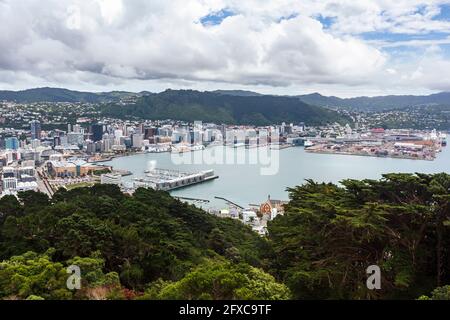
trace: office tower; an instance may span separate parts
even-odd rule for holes
[[[136,148],[140,148],[142,147],[144,135],[142,134],[137,133],[132,135],[132,147]]]
[[[5,148],[11,150],[15,150],[19,149],[19,139],[18,141],[17,137],[9,137],[5,139]]]
[[[103,132],[103,125],[101,124],[95,124],[91,125],[91,132],[92,140],[95,142],[100,141],[102,140]]]
[[[81,129],[81,126],[77,124],[73,126],[73,132],[76,133],[83,133]]]
[[[31,135],[31,139],[34,140],[36,139],[39,140],[41,139],[41,124],[39,121],[35,120],[34,120],[30,122]]]

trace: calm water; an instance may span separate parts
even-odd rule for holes
[[[277,175],[261,175],[261,165],[255,164],[236,164],[232,165],[218,164],[201,165],[187,164],[175,164],[170,153],[150,154],[142,154],[115,159],[104,164],[113,166],[117,169],[125,169],[133,172],[133,176],[125,177],[125,180],[130,181],[136,177],[143,177],[151,161],[155,162],[157,168],[174,169],[187,172],[192,172],[209,169],[214,170],[219,179],[177,190],[170,192],[175,196],[198,198],[212,201],[206,206],[218,208],[225,207],[225,202],[213,198],[217,196],[226,198],[246,208],[250,204],[259,204],[266,200],[269,194],[272,199],[288,200],[288,195],[285,188],[301,184],[307,179],[312,179],[322,182],[338,182],[343,179],[350,178],[360,179],[369,178],[380,178],[383,173],[398,172],[411,172],[432,173],[445,172],[450,173],[450,147],[445,147],[435,161],[429,161],[351,156],[306,153],[302,147],[279,150],[279,169]],[[215,152],[225,151],[236,157],[249,157],[261,151],[257,149],[219,147],[213,147]],[[205,151],[197,151],[191,154],[195,157],[204,157],[209,160],[211,152],[209,148]]]

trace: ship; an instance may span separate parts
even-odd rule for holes
[[[306,140],[304,143],[304,147],[306,148],[314,146],[314,143],[310,140]]]

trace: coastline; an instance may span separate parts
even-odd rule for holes
[[[414,157],[400,156],[383,156],[366,154],[350,153],[340,152],[336,152],[321,150],[311,150],[305,149],[305,152],[319,154],[341,155],[346,156],[359,156],[363,157],[382,158],[387,158],[404,160],[431,161],[429,162],[435,161],[437,157],[431,158],[433,159],[421,158]]]

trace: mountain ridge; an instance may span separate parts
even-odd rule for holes
[[[221,95],[249,97],[260,96],[295,97],[306,103],[324,107],[340,107],[368,109],[378,109],[406,107],[424,104],[450,104],[450,92],[441,92],[428,95],[404,95],[366,96],[360,96],[348,98],[342,98],[335,96],[328,96],[315,92],[310,94],[296,95],[278,95],[264,94],[252,91],[244,90],[215,90],[213,91],[198,91],[205,93],[212,93]],[[129,96],[142,97],[140,96],[155,94],[149,91],[134,92],[130,91],[121,91],[117,90],[98,92],[80,91],[63,88],[47,87],[40,87],[16,91],[10,90],[0,90],[0,100],[23,102],[111,102],[117,101],[121,98]],[[168,89],[165,91],[176,91],[178,90]]]
[[[295,97],[273,96],[266,95],[252,96],[233,95],[211,92],[203,92],[192,90],[166,90],[166,91],[140,97],[135,103],[125,105],[112,103],[102,106],[102,115],[107,116],[121,118],[131,117],[156,120],[173,119],[187,121],[197,121],[231,124],[269,125],[275,123],[292,123],[304,122],[309,124],[318,125],[335,122],[348,123],[351,119],[336,112],[322,107],[310,105]]]
[[[359,111],[380,111],[394,109],[399,109],[424,105],[446,105],[450,106],[450,92],[440,92],[435,94],[425,95],[397,95],[375,96],[372,97],[364,96],[348,98],[341,98],[333,96],[324,96],[318,93],[299,95],[297,97],[304,102],[310,104],[325,107],[331,107],[351,109]]]
[[[6,90],[0,90],[0,100],[13,101],[20,103],[47,102],[73,102],[71,103],[79,102],[98,103],[105,102],[118,101],[122,98],[128,96],[138,96],[142,94],[124,91],[96,92],[77,91],[64,88],[40,87],[42,88],[35,88],[16,91]]]

